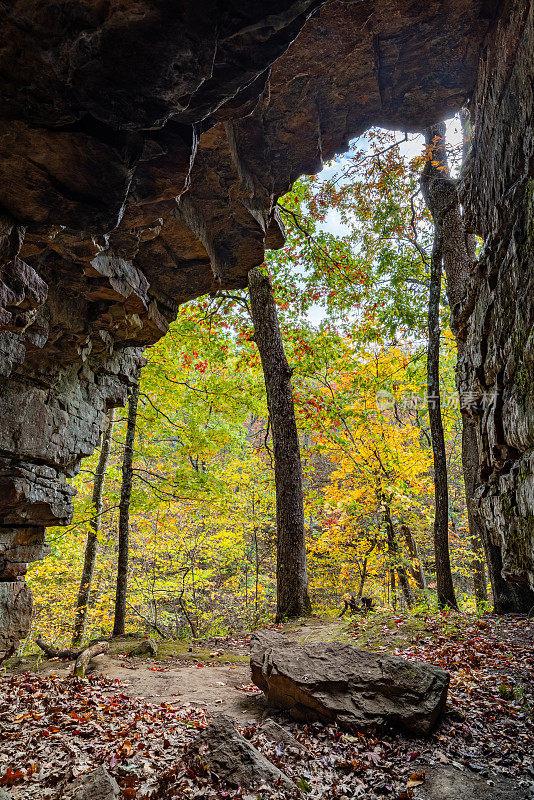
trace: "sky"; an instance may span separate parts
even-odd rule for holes
[[[338,210],[333,209],[328,212],[324,223],[319,227],[336,235],[343,235],[350,232],[350,228],[342,223]],[[400,150],[401,154],[408,158],[412,158],[422,152],[424,144],[424,136],[420,134],[418,135],[409,135],[409,142],[403,142],[400,146]],[[453,147],[461,143],[462,135],[458,117],[447,120],[447,143]],[[321,180],[325,180],[329,178],[339,171],[348,160],[342,155],[337,158],[328,166],[323,169],[318,175]],[[404,133],[398,130],[397,137],[400,141],[404,136]],[[350,144],[357,144],[363,140],[355,139]]]
[[[338,210],[331,209],[327,214],[324,222],[317,227],[339,237],[350,233],[350,227],[343,223]],[[412,158],[422,152],[424,145],[424,135],[409,135],[409,141],[400,143],[400,151],[405,157]],[[447,121],[447,143],[453,147],[460,144],[462,140],[462,130],[457,116]],[[319,180],[325,180],[339,172],[348,161],[346,157],[341,154],[318,174]],[[323,307],[317,304],[310,307],[307,314],[309,321],[314,325],[318,325],[325,317],[325,311]],[[397,137],[399,141],[404,138],[404,133],[398,130]],[[353,139],[350,144],[358,144],[367,140]]]

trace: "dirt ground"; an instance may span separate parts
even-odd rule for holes
[[[188,666],[164,666],[157,663],[151,666],[145,663],[124,667],[114,658],[103,656],[95,659],[93,672],[101,672],[106,676],[118,679],[125,694],[154,703],[175,703],[180,705],[189,704],[206,710],[209,714],[223,712],[234,718],[241,726],[261,720],[265,706],[262,693],[247,693],[244,689],[250,682],[250,670],[247,666],[229,665],[196,667],[192,665]]]
[[[90,664],[88,674],[101,674],[120,682],[121,691],[128,695],[152,703],[189,704],[211,713],[223,712],[234,718],[240,726],[261,721],[266,711],[264,696],[251,683],[249,663],[249,638],[234,640],[212,640],[192,645],[166,642],[158,644],[157,656],[129,657],[129,652],[143,640],[138,637],[125,636],[112,641],[108,654],[96,656]],[[343,621],[311,618],[299,623],[279,626],[279,631],[300,642],[342,640],[348,624]],[[30,656],[12,660],[10,667],[15,671],[37,671],[41,674],[68,677],[73,666],[67,662]]]
[[[423,774],[424,784],[392,796],[430,800],[534,800],[534,764],[532,750],[534,623],[528,619],[405,617],[379,612],[363,618],[311,618],[276,628],[278,632],[302,643],[340,641],[381,652],[387,652],[437,663],[452,672],[449,703],[443,723],[429,742],[397,734],[376,738],[341,735],[336,730],[315,725],[304,727],[266,708],[264,697],[251,683],[249,665],[249,637],[186,642],[159,641],[156,656],[131,657],[130,653],[145,637],[127,636],[111,640],[108,654],[95,657],[88,670],[95,678],[78,690],[87,695],[79,699],[71,681],[48,680],[54,675],[61,679],[69,676],[73,664],[33,655],[12,659],[3,678],[5,689],[17,699],[17,716],[24,724],[10,727],[12,700],[7,701],[6,712],[0,716],[10,735],[3,766],[17,763],[27,750],[54,748],[54,757],[41,760],[63,775],[63,760],[78,772],[87,770],[92,762],[94,732],[75,731],[78,737],[74,748],[71,729],[95,724],[103,759],[121,782],[126,780],[119,737],[131,735],[130,727],[147,716],[158,720],[156,732],[176,715],[190,717],[193,726],[221,711],[233,718],[242,730],[248,727],[253,742],[295,779],[303,775],[313,788],[310,798],[338,797],[342,782],[351,796],[377,799],[415,775]],[[296,761],[265,742],[257,723],[272,715],[309,748],[310,760]],[[156,773],[164,768],[166,761],[182,757],[182,733],[189,737],[191,730],[180,726],[175,753],[172,730],[162,752],[159,732],[149,751]],[[50,722],[35,706],[49,692],[56,693],[68,712]],[[42,800],[36,780],[28,773],[24,786],[13,785],[11,792],[15,800]],[[87,714],[71,710],[71,691],[76,708],[97,703],[99,718],[85,723]],[[129,721],[120,729],[119,714],[130,714]],[[19,673],[19,684],[10,682],[9,673]],[[34,673],[46,680],[40,684],[31,678]],[[52,788],[57,776],[46,777]],[[92,691],[99,693],[97,701],[92,699]],[[40,730],[47,725],[45,740]],[[357,784],[359,795],[350,793]],[[107,736],[100,730],[109,726]]]

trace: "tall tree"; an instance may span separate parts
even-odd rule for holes
[[[451,313],[451,328],[456,335],[455,312],[465,293],[467,282],[475,257],[474,238],[466,232],[457,191],[457,182],[451,177],[448,164],[445,135],[446,127],[443,122],[428,129],[426,133],[426,143],[432,154],[425,167],[425,173],[422,185],[426,202],[434,221],[439,227],[441,237],[442,257],[447,283],[447,292]],[[478,446],[475,420],[464,406],[462,410],[462,461],[469,529],[474,555],[472,566],[475,595],[478,604],[487,599],[485,572],[482,551],[484,532],[476,511],[474,496],[479,460]],[[456,337],[459,358],[461,357],[464,344],[460,337]],[[466,149],[464,144],[463,163],[466,158]],[[489,568],[492,572],[491,561],[488,557]]]
[[[409,567],[410,572],[414,581],[421,593],[425,596],[427,595],[427,588],[425,575],[423,565],[419,555],[416,541],[409,526],[402,523],[399,529],[405,540],[411,559],[411,563]]]
[[[449,507],[448,490],[447,461],[441,410],[439,356],[440,344],[440,320],[439,316],[444,240],[440,214],[436,210],[429,187],[435,172],[441,165],[436,160],[435,153],[426,161],[421,180],[422,190],[434,221],[434,239],[431,257],[430,283],[428,307],[427,393],[428,397],[428,407],[434,467],[435,503],[434,530],[434,544],[438,603],[440,607],[458,608],[453,585],[450,561],[448,531],[448,511]],[[432,147],[434,135],[434,128],[426,130],[427,146]]]
[[[76,606],[72,642],[73,647],[79,646],[83,639],[87,618],[88,606],[98,547],[98,535],[103,505],[103,493],[112,437],[114,418],[114,409],[111,409],[106,416],[97,468],[95,473],[92,498],[92,504],[94,508],[94,515],[89,524],[90,528],[87,536],[83,568]]]
[[[249,288],[255,341],[259,351],[263,370],[273,443],[276,495],[277,542],[277,620],[310,614],[311,606],[308,594],[302,473],[302,468],[291,381],[292,372],[287,361],[270,280],[260,266],[249,272]]]
[[[137,380],[130,395],[127,422],[127,428],[122,467],[122,478],[119,508],[119,524],[118,561],[113,636],[119,636],[124,634],[125,630],[127,583],[129,552],[129,529],[130,505],[133,476],[133,457],[139,393],[139,380]]]

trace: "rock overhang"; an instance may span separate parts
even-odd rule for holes
[[[491,4],[480,0],[425,3],[412,0],[361,0],[357,2],[279,2],[266,9],[259,3],[217,5],[208,0],[198,3],[49,3],[18,3],[6,14],[2,114],[0,206],[27,232],[18,257],[33,267],[42,262],[63,274],[71,272],[76,289],[93,302],[124,305],[121,292],[104,272],[98,292],[99,271],[93,260],[103,252],[125,261],[125,271],[147,269],[150,294],[168,318],[175,312],[176,304],[221,285],[244,285],[249,268],[261,262],[276,199],[303,173],[313,173],[371,124],[416,129],[457,110],[473,90],[479,50],[491,19]],[[138,297],[140,319],[148,318],[147,297]],[[157,328],[138,340],[141,346],[158,337]]]
[[[142,360],[142,349],[164,335],[180,303],[223,287],[245,287],[249,270],[263,261],[265,249],[282,246],[283,235],[275,203],[300,175],[317,173],[324,161],[345,150],[350,140],[373,125],[418,130],[457,111],[473,94],[481,61],[487,56],[499,16],[509,14],[520,31],[522,0],[506,4],[490,0],[285,0],[217,3],[213,0],[162,1],[20,0],[2,8],[3,28],[0,50],[0,257],[0,541],[10,545],[21,525],[33,539],[43,526],[67,521],[72,510],[66,480],[97,444],[106,409],[124,402]],[[504,35],[511,65],[515,47]],[[478,79],[478,102],[482,96],[484,75]]]

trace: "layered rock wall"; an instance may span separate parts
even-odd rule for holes
[[[72,493],[67,482],[98,443],[105,410],[124,403],[146,347],[163,336],[180,303],[221,287],[245,287],[249,270],[263,261],[265,248],[282,246],[283,235],[274,204],[300,174],[313,172],[372,123],[417,130],[456,111],[473,92],[481,51],[487,61],[495,56],[495,21],[504,10],[493,0],[364,0],[283,0],[217,3],[212,0],[110,0],[17,0],[2,7],[0,54],[0,578],[0,655],[10,651],[28,624],[31,603],[23,582],[26,563],[45,554],[44,527],[70,520]],[[511,64],[517,36],[506,52]],[[530,5],[522,0],[514,13]],[[521,160],[510,161],[512,173]]]
[[[484,239],[484,248],[470,280],[468,293],[459,310],[459,334],[465,343],[458,373],[462,405],[479,420],[480,471],[477,498],[480,516],[500,559],[506,584],[496,591],[499,610],[528,610],[534,606],[534,92],[534,6],[516,0],[506,3],[482,54],[476,90],[472,102],[474,127],[470,163],[465,182],[464,197],[471,229]]]

